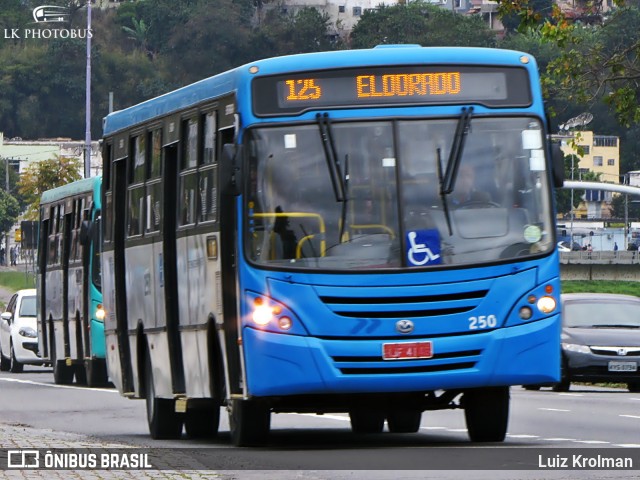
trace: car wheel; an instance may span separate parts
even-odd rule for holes
[[[9,371],[10,367],[10,359],[5,357],[0,348],[0,371]]]
[[[10,346],[10,372],[15,373],[21,373],[23,370],[23,364],[18,361],[15,356],[15,352],[14,350],[13,343],[11,343]]]
[[[636,393],[640,393],[640,382],[628,382],[627,385],[629,392]]]

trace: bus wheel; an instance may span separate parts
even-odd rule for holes
[[[510,396],[509,387],[492,387],[469,390],[465,392],[462,400],[465,412],[466,423],[469,437],[474,442],[500,442],[504,441],[506,434],[508,422]]]
[[[397,411],[389,412],[387,416],[387,422],[389,431],[393,433],[414,433],[418,431],[420,427],[422,412],[415,410],[407,410],[403,411]]]
[[[366,409],[350,410],[349,415],[351,424],[352,432],[359,434],[379,433],[383,432],[385,416],[384,412],[379,410]]]
[[[108,377],[105,360],[99,359],[100,360],[93,359],[87,359],[84,363],[84,367],[87,385],[90,387],[95,387],[106,386],[108,382]]]
[[[263,445],[267,442],[270,426],[271,413],[267,406],[254,400],[250,400],[232,399],[228,408],[229,416],[229,424],[231,439],[232,443],[236,446],[259,446]]]
[[[217,404],[213,406],[202,408],[188,409],[185,414],[185,430],[188,437],[193,438],[212,438],[216,436],[219,428],[220,412],[220,408]]]
[[[181,436],[183,424],[183,419],[181,414],[175,412],[175,401],[171,399],[156,398],[150,359],[148,353],[145,365],[145,393],[148,425],[151,437],[154,439],[176,439]]]
[[[60,385],[67,385],[72,383],[74,375],[74,371],[73,367],[67,366],[65,360],[58,360],[57,357],[55,347],[55,342],[52,337],[51,352],[51,361],[53,369],[54,383]]]

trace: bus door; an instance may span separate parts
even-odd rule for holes
[[[128,143],[128,137],[117,139],[116,143],[122,145],[121,150],[116,146],[116,158],[112,165],[112,179],[113,203],[112,210],[113,219],[113,261],[115,293],[116,324],[122,379],[122,392],[133,392],[134,390],[129,339],[126,284],[125,255],[126,222],[127,216],[123,214],[127,209],[127,195],[122,193],[127,191],[127,186],[126,151]]]
[[[41,218],[38,233],[37,258],[38,258],[38,282],[37,286],[38,308],[38,328],[39,350],[40,354],[43,359],[48,359],[50,354],[49,349],[49,342],[48,338],[49,334],[47,327],[47,306],[46,283],[48,250],[48,238],[50,225],[49,212],[48,206],[41,206],[40,213]]]
[[[61,264],[62,268],[62,289],[63,287],[62,296],[63,328],[64,332],[64,354],[65,358],[75,358],[75,350],[72,346],[71,329],[72,319],[70,319],[69,304],[69,294],[70,296],[69,282],[73,280],[75,284],[75,278],[70,278],[69,271],[70,264],[71,234],[74,225],[73,210],[71,202],[67,202],[64,212],[62,232],[63,243]],[[76,325],[74,320],[73,325]]]
[[[177,196],[178,186],[177,182],[179,163],[178,149],[180,137],[180,116],[170,118],[165,122],[163,148],[163,221],[162,230],[163,252],[163,267],[165,302],[165,314],[170,360],[172,383],[174,393],[185,393],[185,382],[182,349],[179,326],[179,302],[178,295],[176,237],[177,223]]]

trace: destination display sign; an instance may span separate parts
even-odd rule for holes
[[[258,77],[252,83],[254,113],[261,116],[301,113],[309,109],[414,104],[420,105],[437,104],[473,103],[496,107],[525,107],[531,105],[531,91],[527,71],[523,68],[511,67],[463,66],[458,67],[444,66],[399,66],[359,69],[348,69],[308,72],[301,74]]]

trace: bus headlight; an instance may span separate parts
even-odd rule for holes
[[[95,312],[95,318],[100,321],[104,321],[106,314],[102,304],[98,304],[98,305]]]
[[[300,334],[303,335],[306,333],[300,322],[288,307],[270,298],[248,292],[248,307],[247,323],[251,326],[264,330],[280,333]]]
[[[548,314],[554,311],[557,307],[557,303],[554,297],[548,296],[543,296],[537,300],[537,308],[543,313]]]

